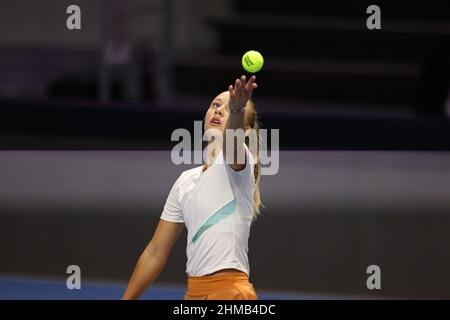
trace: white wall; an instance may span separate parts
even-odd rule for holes
[[[262,198],[269,211],[292,209],[322,208],[329,212],[343,208],[359,213],[388,209],[393,210],[419,207],[437,209],[450,215],[450,153],[388,152],[290,151],[281,153],[279,174],[272,176],[262,176]],[[177,166],[171,163],[169,151],[0,151],[0,207],[34,207],[38,206],[63,207],[72,206],[76,207],[131,208],[162,208],[172,184],[181,172],[191,166]]]

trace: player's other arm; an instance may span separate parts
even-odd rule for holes
[[[159,223],[151,240],[140,256],[122,299],[125,300],[137,299],[149,285],[153,283],[160,273],[165,265],[168,257],[176,241],[184,228],[184,223],[179,223],[171,222],[160,219]]]

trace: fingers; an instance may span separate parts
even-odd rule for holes
[[[253,75],[249,80],[246,85],[245,87],[247,91],[250,91],[256,88],[257,86],[255,82],[256,78],[257,77]]]
[[[235,85],[234,89],[236,93],[239,89],[240,91],[241,84],[240,79],[236,79],[235,81]]]
[[[246,79],[245,75],[240,76],[242,77],[236,79],[235,82],[235,89],[239,86],[246,89],[250,89],[254,87],[253,85],[255,82],[256,78],[257,77],[253,75],[252,78],[251,76],[247,82]]]
[[[238,100],[247,98],[248,100],[251,96],[253,90],[257,88],[257,84],[255,83],[256,79],[255,75],[251,76],[248,81],[246,81],[246,77],[247,76],[243,75],[241,77],[236,79],[234,85],[230,85],[228,89],[230,96],[230,98],[234,98],[238,99]]]
[[[247,99],[251,99],[253,90],[257,88],[257,84],[255,82],[256,78],[257,77],[253,75],[252,78],[251,76],[245,87],[246,95]]]
[[[234,91],[235,95],[238,99],[242,96],[243,92],[243,86],[245,83],[246,82],[242,82],[242,76],[241,79],[236,79],[235,82]]]

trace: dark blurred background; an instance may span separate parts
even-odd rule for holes
[[[264,54],[265,65],[257,75],[259,86],[254,96],[263,127],[280,129],[280,172],[262,179],[263,215],[254,225],[250,241],[251,277],[256,289],[349,296],[389,297],[450,298],[450,83],[450,1],[321,1],[146,0],[118,1],[6,0],[0,1],[0,271],[0,275],[10,275],[64,278],[67,265],[80,264],[84,278],[126,282],[140,253],[150,239],[168,192],[180,172],[191,166],[176,166],[170,161],[171,133],[175,128],[193,129],[193,120],[201,120],[210,100],[242,73],[241,56],[251,48]],[[157,283],[184,285],[185,235],[178,242],[167,266]],[[382,291],[369,291],[366,286],[366,268],[375,263],[382,269]],[[81,30],[66,29],[66,8],[73,3],[81,7]],[[381,7],[381,30],[366,29],[367,9],[372,3]]]

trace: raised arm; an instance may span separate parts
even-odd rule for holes
[[[144,250],[139,259],[134,270],[122,299],[124,300],[137,299],[144,291],[147,287],[153,283],[160,273],[165,265],[168,257],[176,241],[184,228],[184,223],[179,223],[171,222],[160,219],[152,239]]]
[[[237,129],[246,130],[245,115],[245,108],[247,103],[251,98],[253,90],[257,88],[257,84],[255,82],[257,76],[253,76],[246,82],[246,78],[243,74],[240,79],[236,79],[235,84],[229,86],[229,106],[230,114],[228,120],[226,129],[236,130]],[[229,166],[236,171],[244,170],[245,166],[245,163],[238,163],[238,154],[242,152],[244,155],[244,146],[243,141],[239,141],[237,137],[234,136],[233,161]],[[226,158],[226,132],[224,135],[224,155]]]

